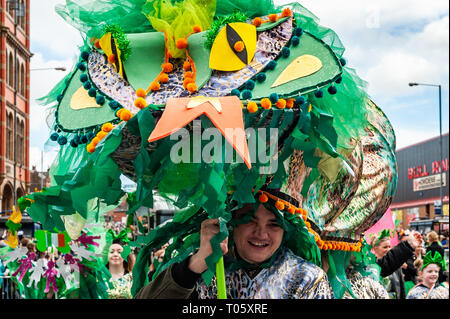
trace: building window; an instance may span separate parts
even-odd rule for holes
[[[22,165],[25,164],[25,150],[24,135],[25,137],[24,130],[25,132],[24,126],[24,122],[22,121],[21,120],[18,127],[17,144],[17,162]]]
[[[13,118],[12,114],[9,114],[7,117],[7,124],[6,143],[6,155],[8,159],[12,160],[14,156],[13,153]]]
[[[10,51],[8,61],[8,82],[9,86],[13,87],[14,85],[14,60],[13,55]]]
[[[20,26],[24,31],[25,29],[25,5],[23,0],[20,0],[18,12],[17,11],[18,17],[18,22]]]
[[[20,89],[19,91],[22,96],[25,96],[25,70],[24,65],[22,62],[20,69]]]

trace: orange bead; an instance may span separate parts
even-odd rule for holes
[[[156,81],[154,81],[150,84],[150,88],[152,91],[156,91],[160,90],[160,83]]]
[[[187,84],[187,90],[192,93],[196,91],[197,91],[197,85],[194,83],[191,83]]]
[[[286,102],[286,106],[288,109],[292,109],[294,105],[294,99],[288,99]]]
[[[132,116],[131,112],[125,109],[123,110],[125,111],[121,112],[120,117],[121,120],[126,121],[130,120]]]
[[[261,194],[259,197],[259,201],[262,203],[266,203],[268,200],[268,196],[264,194]]]
[[[200,26],[196,25],[194,25],[193,30],[193,32],[198,33],[202,31],[202,28]]]
[[[98,138],[101,140],[102,139],[107,135],[108,135],[108,133],[104,131],[99,131],[96,136]]]
[[[86,147],[87,151],[87,152],[91,153],[95,152],[95,150],[96,146],[92,144],[89,143],[89,145],[88,143]]]
[[[94,137],[91,141],[90,144],[91,144],[95,146],[100,142],[100,139],[98,137]]]
[[[105,132],[109,132],[113,130],[112,129],[115,127],[110,123],[106,123],[102,125],[101,130]]]
[[[187,88],[187,85],[191,83],[194,83],[195,82],[193,78],[187,77],[189,78],[185,78],[183,81],[183,87]]]
[[[242,52],[244,50],[245,46],[243,41],[237,41],[234,45],[234,50],[237,52]]]
[[[183,64],[183,68],[185,71],[189,71],[191,69],[191,65],[189,61],[185,61]]]
[[[286,106],[286,100],[282,99],[279,99],[276,104],[276,106],[280,109],[284,109]]]
[[[169,73],[173,71],[173,64],[169,63],[164,63],[163,65],[162,63],[162,68],[165,73]]]
[[[134,102],[134,104],[137,108],[142,109],[146,107],[147,105],[147,103],[145,99],[143,98],[137,98]]]
[[[271,99],[265,98],[264,97],[261,101],[261,107],[267,110],[271,108],[272,104],[270,100]]]
[[[262,19],[260,17],[256,17],[253,21],[252,23],[255,27],[259,27],[262,23]]]
[[[284,210],[285,206],[283,202],[280,201],[276,201],[275,206],[278,210]]]
[[[184,38],[180,38],[176,40],[176,47],[179,49],[184,49],[186,48],[188,44],[186,39]]]
[[[278,19],[278,15],[276,14],[270,14],[269,17],[268,17],[271,22],[276,22]]]
[[[257,104],[254,102],[252,101],[247,104],[247,109],[249,113],[253,113],[257,112],[258,108]]]
[[[285,8],[282,12],[282,17],[288,17],[292,15],[292,10],[291,12],[290,8]]]
[[[110,54],[108,57],[108,62],[111,62],[109,63],[114,64],[116,62],[116,58],[114,54]]]
[[[136,90],[136,94],[138,97],[145,98],[147,94],[145,90],[141,88],[140,88]]]
[[[169,77],[167,73],[161,73],[158,78],[159,82],[163,83],[167,83],[169,81]]]

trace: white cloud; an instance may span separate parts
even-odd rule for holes
[[[73,59],[78,51],[77,47],[83,42],[79,32],[74,28],[65,22],[55,11],[55,4],[64,4],[65,0],[46,0],[44,1],[31,1],[30,16],[31,47],[46,51],[46,55],[51,56],[56,56],[64,59],[68,58]],[[45,61],[48,56],[44,56]]]

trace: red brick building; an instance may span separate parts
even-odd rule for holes
[[[11,210],[17,199],[29,191],[30,181],[29,156],[29,143],[30,85],[30,59],[32,55],[30,51],[30,0],[0,0],[1,7],[0,16],[0,147],[0,209],[3,214]]]

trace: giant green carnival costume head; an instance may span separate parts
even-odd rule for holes
[[[123,194],[119,177],[123,174],[137,183],[137,191],[127,213],[132,216],[141,207],[154,207],[156,192],[176,208],[174,219],[137,238],[132,244],[140,249],[134,272],[134,293],[144,284],[151,250],[170,242],[164,260],[157,269],[157,273],[190,254],[198,247],[200,223],[207,218],[220,218],[220,233],[213,241],[214,253],[207,259],[208,269],[202,276],[208,283],[214,274],[214,265],[221,256],[219,243],[233,231],[232,212],[247,205],[263,205],[276,215],[285,232],[282,243],[296,254],[317,264],[321,263],[321,255],[326,254],[334,261],[330,277],[345,280],[341,264],[361,249],[361,235],[382,216],[390,203],[396,186],[395,136],[387,118],[365,93],[365,84],[347,64],[341,42],[333,31],[319,25],[316,17],[297,2],[277,7],[272,1],[191,1],[70,1],[56,8],[59,15],[85,34],[85,43],[72,71],[41,102],[50,103],[55,115],[50,139],[61,146],[59,158],[52,171],[54,184],[45,192],[28,195],[33,202],[27,212],[49,229],[65,230],[62,215],[67,220],[76,212],[85,218],[94,211],[100,215],[108,208],[118,204]]]

